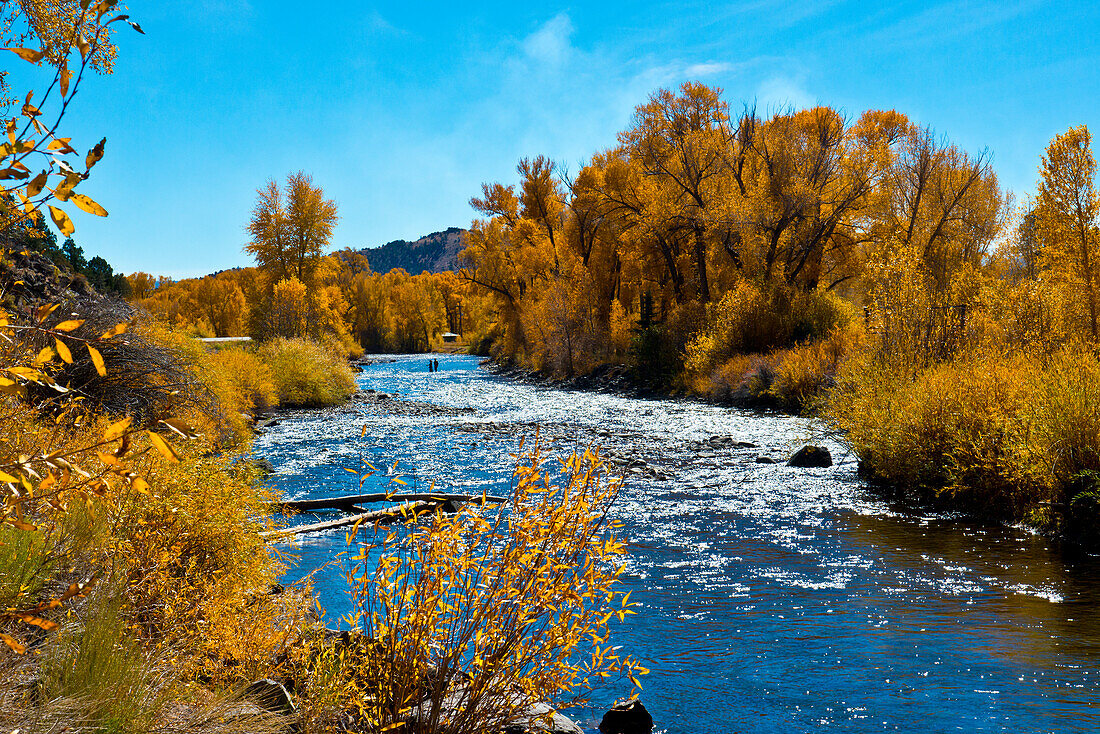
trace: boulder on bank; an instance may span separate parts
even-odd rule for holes
[[[250,461],[250,464],[258,471],[265,474],[271,474],[275,472],[275,468],[271,461],[265,458],[258,458]]]
[[[802,468],[825,468],[833,465],[831,454],[827,448],[818,446],[807,445],[797,451],[787,462],[787,466]]]
[[[651,734],[653,727],[653,718],[639,699],[631,699],[616,703],[604,716],[599,726],[600,734]]]
[[[544,703],[535,703],[522,713],[517,721],[504,729],[504,734],[583,734],[583,730],[572,720],[555,711],[551,713],[552,709]]]

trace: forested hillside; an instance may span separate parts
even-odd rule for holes
[[[364,248],[358,252],[366,257],[372,270],[377,273],[386,273],[396,268],[403,269],[411,275],[417,275],[424,271],[437,273],[458,270],[458,255],[466,246],[466,230],[454,226],[443,231],[430,234],[415,241],[396,240],[375,248]]]

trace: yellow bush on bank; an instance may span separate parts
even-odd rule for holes
[[[831,418],[843,429],[869,475],[921,497],[942,497],[961,506],[995,515],[1022,518],[1047,503],[1067,505],[1077,492],[1090,488],[1078,483],[1084,473],[1100,470],[1100,364],[1092,352],[1064,351],[1047,358],[980,353],[914,373],[869,357],[852,361],[843,371],[828,404]]]
[[[280,406],[315,407],[331,405],[343,402],[356,391],[354,374],[341,354],[318,343],[298,338],[289,339],[279,338],[263,343],[258,350],[258,358],[269,367]]]
[[[225,375],[234,392],[236,407],[243,411],[264,410],[274,407],[278,404],[279,398],[270,367],[258,358],[254,352],[238,348],[216,350],[212,353],[210,359],[216,369]]]
[[[198,679],[219,690],[271,673],[294,636],[316,624],[305,611],[311,602],[307,591],[268,594],[282,566],[256,532],[270,524],[270,496],[238,453],[248,442],[232,432],[233,393],[197,343],[147,323],[109,330],[113,336],[84,338],[104,331],[96,304],[72,304],[70,309],[91,308],[83,318],[39,317],[37,322],[5,328],[2,355],[4,421],[0,422],[0,469],[29,490],[0,496],[0,726],[41,732],[65,727],[101,731],[202,730],[211,710],[199,701],[168,722],[163,718],[166,702],[194,696],[186,688]],[[25,400],[33,391],[50,385],[53,398]],[[41,338],[54,345],[50,351],[37,348]],[[38,682],[30,689],[20,683],[28,678]],[[138,413],[118,415],[129,406]]]

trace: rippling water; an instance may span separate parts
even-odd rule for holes
[[[615,630],[615,640],[651,667],[642,697],[661,731],[673,734],[708,732],[899,731],[1025,732],[1100,731],[1100,565],[1094,557],[1067,557],[1030,532],[936,515],[921,518],[895,512],[856,478],[855,457],[809,422],[690,403],[563,391],[508,381],[478,369],[474,357],[439,356],[440,372],[429,373],[424,355],[366,367],[360,386],[451,410],[390,410],[370,402],[318,413],[291,414],[259,437],[255,451],[277,465],[273,481],[289,498],[321,497],[356,492],[357,478],[342,470],[364,461],[394,469],[411,487],[506,492],[518,440],[540,426],[544,443],[558,453],[595,443],[628,474],[623,496],[617,505],[631,553],[626,583],[643,607]],[[809,440],[829,446],[837,464],[829,469],[798,469],[754,463],[761,454],[781,459]],[[345,546],[343,530],[308,537],[299,548],[298,576],[322,565]],[[350,607],[342,576],[332,567],[319,571],[316,583],[331,624]],[[596,691],[594,708],[569,712],[592,732],[608,703],[628,692],[629,686]],[[390,479],[381,471],[364,488],[382,487]],[[738,447],[722,437],[758,445]]]

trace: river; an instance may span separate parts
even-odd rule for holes
[[[895,510],[857,478],[855,458],[813,422],[674,400],[645,400],[598,393],[574,392],[511,381],[478,368],[475,357],[438,355],[440,371],[428,373],[426,356],[416,354],[369,366],[359,377],[360,387],[395,396],[324,411],[289,413],[257,438],[255,451],[277,466],[272,483],[291,499],[355,493],[358,479],[344,469],[369,460],[423,490],[433,480],[439,490],[506,493],[519,440],[539,427],[544,442],[554,454],[595,443],[628,477],[616,511],[631,551],[624,582],[640,612],[615,629],[613,639],[651,668],[642,696],[660,731],[670,734],[725,732],[1053,732],[1100,731],[1100,564],[1094,556],[1068,555],[1028,531],[944,515],[915,515]],[[340,530],[307,537],[297,549],[296,577],[323,565],[345,546]],[[350,606],[345,583],[332,565],[314,576],[331,627]],[[755,463],[760,455],[781,459],[810,441],[830,448],[837,464],[825,470]],[[594,733],[601,713],[630,687],[618,683],[594,692],[592,708],[566,711]],[[364,488],[383,487],[392,477],[380,472]]]

